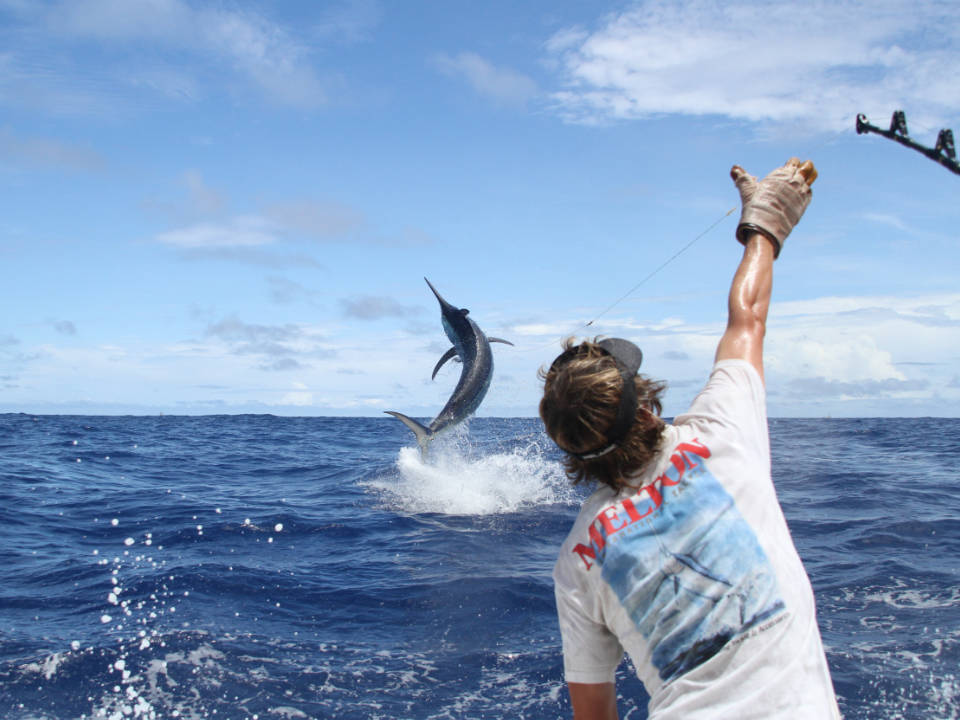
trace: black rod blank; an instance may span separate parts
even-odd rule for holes
[[[905,114],[901,109],[893,113],[889,130],[885,130],[869,123],[865,114],[858,114],[856,120],[856,130],[858,134],[875,133],[895,141],[919,152],[942,165],[956,174],[960,175],[960,163],[958,165],[952,130],[948,129],[940,130],[935,148],[927,147],[911,139],[908,134]]]

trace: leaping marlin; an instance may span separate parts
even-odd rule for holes
[[[426,453],[429,442],[438,434],[462,421],[475,412],[481,403],[490,385],[493,369],[493,358],[489,342],[497,342],[514,345],[508,341],[497,338],[487,338],[475,322],[468,316],[469,310],[455,307],[444,299],[428,279],[424,278],[440,304],[442,325],[447,336],[454,345],[438,361],[433,371],[433,379],[444,363],[456,356],[462,363],[461,376],[451,396],[439,414],[426,426],[399,412],[385,411],[398,419],[414,432],[422,455]]]

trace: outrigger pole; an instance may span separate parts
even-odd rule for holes
[[[938,136],[936,146],[932,149],[916,142],[908,136],[905,114],[901,109],[893,113],[889,130],[882,129],[869,123],[864,114],[858,114],[856,120],[856,130],[859,135],[872,132],[881,135],[922,153],[929,158],[939,163],[956,174],[960,175],[960,163],[958,165],[952,130],[948,129],[941,129]]]

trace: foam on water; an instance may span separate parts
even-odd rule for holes
[[[413,513],[441,513],[451,515],[485,515],[515,512],[536,505],[575,502],[575,495],[559,464],[546,456],[538,439],[532,439],[525,445],[506,450],[483,451],[471,446],[464,431],[432,443],[427,458],[422,458],[417,447],[404,447],[399,452],[395,463],[397,475],[377,479],[369,485],[381,492],[392,509]]]

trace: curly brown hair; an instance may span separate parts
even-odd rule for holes
[[[558,446],[567,453],[563,462],[566,474],[575,484],[585,481],[601,482],[616,490],[621,487],[622,480],[640,471],[657,454],[665,422],[658,416],[662,411],[661,397],[667,384],[639,374],[634,378],[638,401],[634,422],[625,438],[613,452],[584,460],[571,453],[582,454],[607,443],[608,433],[616,420],[623,383],[620,370],[614,358],[597,344],[601,338],[583,341],[575,358],[559,367],[538,370],[538,377],[544,381],[544,394],[539,406],[539,412],[548,433]],[[574,338],[567,338],[563,345],[565,352],[576,346]]]

